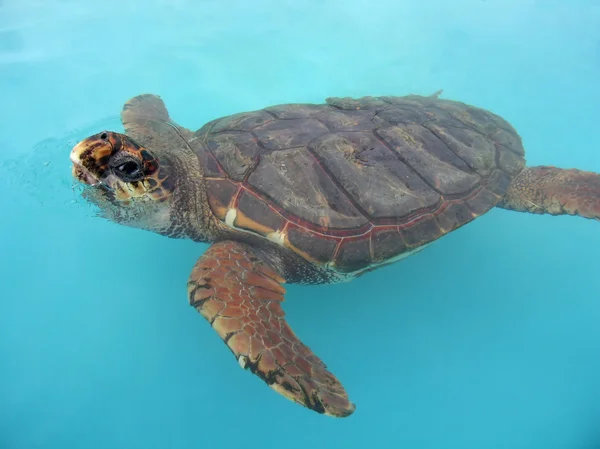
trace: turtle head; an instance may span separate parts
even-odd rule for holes
[[[203,170],[191,142],[192,132],[174,123],[170,118],[162,99],[156,95],[144,94],[132,98],[125,103],[121,112],[121,119],[125,133],[103,131],[88,137],[78,143],[71,149],[72,175],[83,184],[83,197],[98,207],[105,218],[127,226],[145,229],[175,238],[188,238],[207,241],[210,221],[214,219],[209,210],[205,189]]]
[[[126,206],[135,201],[151,201],[162,202],[168,200],[172,192],[172,184],[169,180],[168,168],[161,165],[158,159],[147,149],[135,142],[132,138],[120,133],[108,131],[102,131],[83,140],[73,147],[70,157],[73,164],[72,173],[76,179],[86,185],[99,188],[104,192],[107,199],[114,204]]]
[[[175,184],[175,174],[166,156],[160,157],[125,134],[108,131],[102,131],[79,142],[71,149],[72,176],[84,186],[82,196],[100,209],[100,215],[110,220],[127,226],[149,230],[169,236],[173,229],[171,225]]]

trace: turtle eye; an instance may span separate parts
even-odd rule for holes
[[[120,172],[128,176],[134,176],[140,171],[139,166],[135,162],[129,161],[125,163],[118,166],[117,169]]]
[[[144,177],[143,169],[140,162],[132,158],[120,158],[120,160],[115,160],[113,164],[110,164],[114,174],[123,181],[130,182],[138,181]]]

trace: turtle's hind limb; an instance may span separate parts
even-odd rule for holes
[[[565,169],[549,166],[536,166],[534,167],[527,167],[513,180],[508,189],[503,200],[499,203],[498,207],[511,210],[540,214],[563,215],[576,215],[586,218],[600,220],[600,174],[574,169]]]

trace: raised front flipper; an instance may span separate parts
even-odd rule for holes
[[[121,113],[121,120],[125,130],[126,134],[139,144],[154,149],[171,148],[175,145],[185,145],[192,133],[172,120],[163,101],[159,96],[151,94],[143,94],[131,98],[124,104]]]
[[[190,276],[188,284],[189,301],[211,324],[233,353],[241,366],[257,375],[276,391],[289,399],[317,412],[337,417],[349,416],[355,409],[340,382],[326,368],[325,364],[302,343],[286,323],[281,305],[285,291],[281,284],[285,282],[274,270],[252,253],[248,246],[232,241],[214,243],[197,262]]]

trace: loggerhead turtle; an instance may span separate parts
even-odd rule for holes
[[[347,281],[376,268],[404,258],[495,207],[518,211],[554,215],[569,214],[600,220],[600,174],[546,166],[526,167],[521,139],[509,123],[494,113],[459,102],[439,98],[437,93],[431,96],[328,98],[325,104],[284,104],[213,120],[194,132],[174,124],[159,96],[147,94],[134,97],[123,106],[121,117],[126,134],[104,131],[80,141],[70,152],[74,177],[85,185],[82,195],[100,208],[104,217],[121,224],[148,230],[173,238],[186,238],[211,244],[194,266],[188,281],[189,303],[204,316],[233,353],[240,365],[258,376],[280,394],[319,413],[342,418],[356,410],[341,383],[287,325],[281,305],[285,294],[283,283],[319,284]]]

